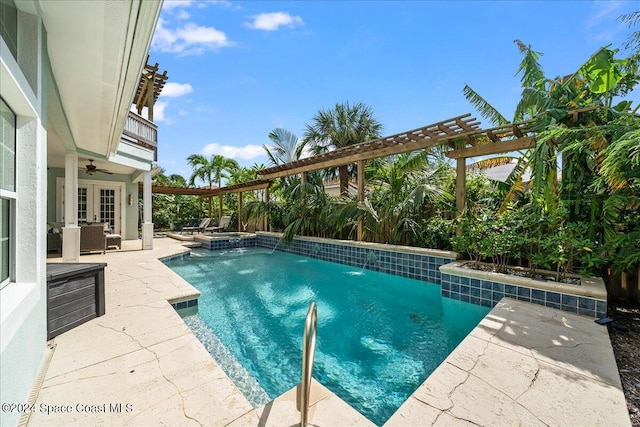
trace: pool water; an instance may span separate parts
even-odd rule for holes
[[[318,313],[317,342],[313,377],[376,424],[382,425],[436,368],[488,312],[489,308],[441,297],[438,285],[392,275],[260,248],[223,251],[194,250],[192,256],[168,262],[169,266],[201,292],[196,319],[184,319],[190,326],[210,328],[211,338],[220,341],[272,400],[300,382],[304,320],[311,301],[316,301]]]

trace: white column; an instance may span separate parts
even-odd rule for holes
[[[78,187],[78,158],[76,152],[65,152],[65,184],[64,217],[65,227],[63,228],[62,243],[62,253],[64,262],[79,262],[80,250],[80,229],[77,223]]]
[[[143,176],[143,213],[142,236],[142,250],[153,250],[153,234],[152,211],[152,202],[151,179],[151,172],[145,172]]]

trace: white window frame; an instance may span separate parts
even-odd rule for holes
[[[17,152],[18,146],[17,139],[17,115],[6,100],[2,99],[2,101],[9,109],[13,113],[14,119],[14,142],[15,146],[14,155],[14,191],[11,191],[0,188],[0,199],[9,200],[9,232],[8,236],[9,240],[8,277],[0,280],[0,290],[4,288],[11,283],[15,282],[15,275],[16,229],[15,225],[17,198],[16,186]]]

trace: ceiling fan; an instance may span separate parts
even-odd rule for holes
[[[85,173],[89,175],[95,175],[96,172],[100,172],[108,174],[112,174],[113,173],[105,169],[99,168],[97,168],[97,166],[93,164],[94,159],[88,159],[89,162],[90,163],[86,165]]]

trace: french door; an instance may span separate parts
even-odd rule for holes
[[[79,180],[78,187],[78,195],[77,216],[79,224],[87,222],[92,223],[108,223],[114,233],[121,234],[121,207],[122,189],[120,185],[98,184],[94,184],[87,180]],[[62,197],[61,212],[62,218],[64,221],[64,184],[62,184],[61,193]]]
[[[105,223],[109,223],[110,227],[116,234],[120,234],[120,192],[119,188],[111,187],[100,187],[96,186],[93,190],[97,193],[94,196],[94,219],[97,218],[96,222]]]
[[[109,223],[110,228],[117,234],[120,234],[120,188],[110,186],[96,185],[78,184],[78,222],[105,223]]]

